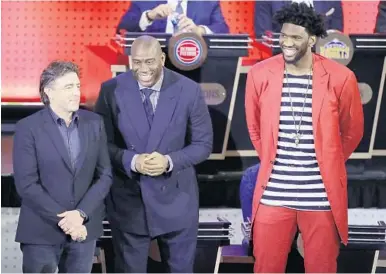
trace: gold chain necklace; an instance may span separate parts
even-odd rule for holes
[[[289,85],[289,80],[287,70],[285,67],[285,71],[287,87],[289,95],[290,101],[291,110],[294,123],[295,131],[296,132],[293,137],[295,140],[295,144],[297,148],[299,144],[302,134],[300,134],[300,132],[305,106],[306,101],[310,84],[310,82],[312,75],[312,68],[311,70],[308,77],[308,81],[304,99],[301,115],[299,123],[298,128],[296,126],[296,122],[293,105],[292,100],[291,93]]]

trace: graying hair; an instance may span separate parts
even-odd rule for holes
[[[44,105],[49,105],[49,99],[47,95],[44,91],[44,89],[54,82],[57,79],[63,76],[68,73],[74,72],[75,73],[79,76],[79,68],[75,63],[67,61],[53,61],[44,69],[40,77],[40,81],[39,90],[41,101],[42,101]]]

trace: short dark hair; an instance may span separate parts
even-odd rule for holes
[[[43,71],[40,77],[39,91],[41,100],[42,101],[44,105],[49,105],[49,99],[45,92],[44,91],[45,88],[51,84],[58,78],[63,76],[68,73],[74,72],[75,73],[79,76],[79,68],[75,63],[68,61],[62,61],[58,60],[50,63]]]
[[[286,23],[290,23],[296,25],[304,27],[310,35],[315,35],[315,36],[323,38],[327,36],[327,33],[324,24],[324,16],[320,14],[316,13],[313,7],[305,3],[301,3],[293,2],[292,4],[286,5],[281,9],[275,13],[273,19],[281,26]]]

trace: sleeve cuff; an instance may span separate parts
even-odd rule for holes
[[[146,13],[150,11],[151,10],[147,10],[142,13],[139,23],[139,26],[142,31],[145,31],[147,27],[148,27],[153,24],[152,23],[152,22],[148,20],[147,15],[146,17]]]
[[[130,174],[132,170],[132,166],[133,160],[137,154],[136,155],[133,151],[125,150],[124,151],[122,158],[122,164],[124,169],[127,174]],[[134,160],[134,169],[135,167],[135,158]]]
[[[135,165],[136,164],[136,160],[138,156],[138,154],[135,154],[132,159],[131,162],[131,169],[133,172],[137,172]]]
[[[81,216],[84,220],[84,222],[87,222],[88,220],[88,216],[83,210],[79,209],[76,210],[79,211],[79,212]]]
[[[168,155],[166,155],[166,159],[167,158],[169,163],[169,167],[167,171],[167,172],[171,172],[173,169],[173,162],[170,156]]]
[[[204,25],[199,25],[204,28],[206,33],[204,34],[213,34],[213,33],[208,27]]]

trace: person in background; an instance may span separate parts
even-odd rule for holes
[[[206,160],[212,152],[213,134],[211,118],[199,84],[183,76],[164,67],[166,57],[158,41],[153,37],[145,35],[137,38],[132,45],[132,70],[107,81],[102,84],[95,110],[105,121],[114,176],[114,183],[107,199],[107,213],[111,226],[115,257],[115,268],[118,273],[146,273],[150,243],[153,239],[157,240],[162,260],[168,273],[193,273],[199,220],[198,186],[194,166]]]
[[[105,214],[104,200],[112,183],[111,168],[103,120],[95,113],[79,109],[80,97],[80,84],[78,67],[71,62],[54,61],[42,73],[40,79],[40,95],[45,108],[17,122],[14,138],[13,162],[15,185],[21,200],[21,207],[15,242],[19,242],[23,255],[22,270],[27,273],[54,273],[59,267],[59,273],[91,273],[97,238],[102,235],[102,224]]]
[[[267,31],[278,33],[280,32],[281,26],[277,23],[272,20],[275,12],[279,10],[283,7],[287,5],[291,4],[291,2],[303,2],[309,5],[313,6],[316,12],[323,15],[324,19],[325,29],[332,31],[339,31],[343,32],[343,16],[342,5],[341,1],[324,1],[302,0],[291,1],[291,0],[285,1],[255,1],[255,10],[254,23],[255,33],[256,37],[261,37]]]
[[[314,9],[305,3],[292,3],[278,11],[273,18],[281,25],[279,44],[283,53],[258,63],[252,67],[247,76],[245,104],[247,124],[250,137],[260,159],[260,166],[253,199],[252,226],[253,253],[255,258],[254,273],[281,273],[285,271],[288,255],[298,228],[301,233],[304,247],[304,263],[306,273],[336,273],[340,243],[348,244],[348,218],[347,177],[345,163],[361,141],[364,129],[364,117],[358,83],[353,71],[337,62],[312,53],[312,49],[318,38],[327,36],[323,16],[316,13]]]
[[[378,12],[376,20],[375,33],[386,33],[386,0],[381,0],[379,3],[378,8]]]
[[[120,21],[117,28],[117,34],[121,29],[131,32],[166,33],[170,33],[193,32],[200,35],[218,33],[229,33],[229,28],[222,13],[219,1],[201,1],[179,0],[169,0],[165,1],[132,1],[130,7],[123,16]]]

